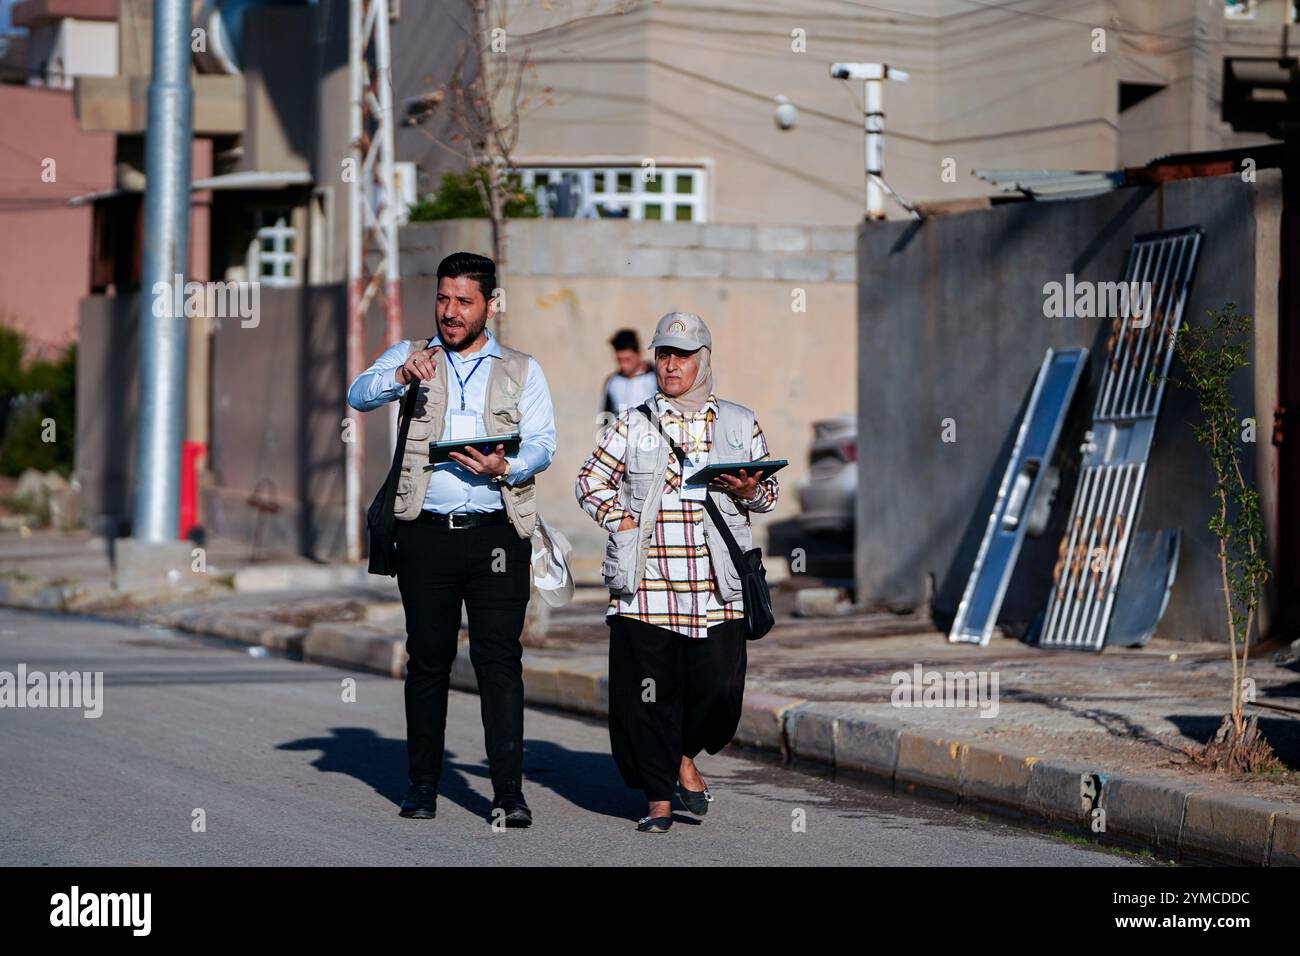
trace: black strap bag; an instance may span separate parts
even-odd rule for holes
[[[404,396],[394,457],[385,483],[378,491],[367,512],[367,523],[369,539],[369,554],[368,573],[378,575],[395,576],[397,572],[396,533],[394,512],[395,498],[409,427],[420,385],[419,380],[412,380]]]
[[[727,525],[710,491],[706,489],[704,508],[724,540],[740,577],[743,602],[745,631],[747,640],[758,640],[771,630],[775,622],[770,593],[763,566],[761,549],[755,548],[742,552],[737,541]],[[638,407],[656,427],[668,442],[684,471],[687,454],[667,433],[647,402]]]

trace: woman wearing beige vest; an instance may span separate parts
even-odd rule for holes
[[[765,459],[767,444],[751,410],[713,395],[710,332],[698,315],[673,312],[660,319],[652,344],[658,390],[647,404],[620,413],[578,475],[575,492],[582,508],[610,533],[602,574],[610,590],[609,725],[612,754],[626,784],[644,791],[650,808],[636,828],[643,832],[664,832],[670,827],[673,789],[689,812],[702,816],[714,798],[693,762],[701,749],[715,754],[731,740],[739,721],[747,665],[740,577],[723,539],[706,512],[703,495],[710,493],[742,551],[751,546],[750,512],[771,511],[778,497],[778,482],[759,471],[739,479],[725,476],[706,487],[685,485],[682,478],[707,463]],[[689,456],[684,464],[672,453],[665,435]]]

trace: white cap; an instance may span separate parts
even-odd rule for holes
[[[711,348],[711,335],[703,320],[695,314],[675,311],[663,315],[657,324],[654,336],[648,348],[670,347],[688,351],[694,351],[705,346]]]

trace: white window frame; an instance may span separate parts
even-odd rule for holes
[[[248,260],[249,281],[256,282],[269,287],[291,287],[301,284],[299,265],[300,239],[298,231],[293,225],[294,209],[258,209],[256,213],[258,226],[249,247]],[[269,252],[262,249],[262,238],[271,238],[273,247]],[[263,274],[263,267],[268,263],[271,267],[271,274]],[[292,251],[289,251],[288,239],[292,239]]]
[[[524,187],[535,190],[538,186],[558,182],[567,174],[575,176],[581,188],[584,204],[594,205],[598,212],[609,204],[628,211],[628,218],[639,221],[688,222],[708,222],[710,169],[704,163],[656,162],[652,178],[647,182],[648,167],[625,160],[621,162],[577,163],[518,162],[513,170]],[[659,219],[646,219],[647,206],[660,206]],[[690,190],[678,193],[679,180],[690,176]],[[618,176],[629,177],[627,191],[619,191]],[[690,218],[677,219],[677,209],[687,209]],[[663,186],[658,192],[647,189],[656,181]]]

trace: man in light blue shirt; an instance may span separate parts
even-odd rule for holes
[[[358,411],[373,409],[402,397],[413,382],[418,386],[409,439],[403,451],[395,508],[396,573],[406,618],[408,661],[404,686],[410,787],[399,809],[401,817],[431,820],[436,814],[437,785],[443,765],[447,698],[463,608],[469,621],[469,653],[478,683],[493,796],[491,822],[509,827],[530,827],[533,817],[522,793],[523,697],[521,635],[531,587],[532,530],[537,518],[533,477],[550,465],[555,449],[555,427],[549,390],[540,366],[531,356],[502,346],[485,327],[495,308],[496,265],[486,257],[464,252],[450,255],[439,265],[436,303],[437,335],[422,348],[403,342],[389,348],[349,386],[348,401]],[[507,454],[503,443],[487,454],[471,444],[430,466],[426,442],[433,439],[460,440],[504,434],[505,422],[520,435],[517,453]],[[428,484],[417,511],[415,499],[425,478]],[[446,405],[438,422],[439,401]]]
[[[548,384],[538,362],[530,356],[528,376],[519,402],[521,444],[517,455],[503,456],[509,467],[505,482],[513,486],[550,466],[555,450],[555,426]],[[465,409],[479,415],[478,435],[489,434],[481,416],[485,407],[489,363],[502,355],[498,340],[485,327],[473,346],[456,351],[435,335],[429,347],[443,346],[453,371],[442,434],[451,436],[453,413],[460,410],[463,397]],[[460,453],[452,453],[458,460],[434,464],[422,509],[442,514],[498,510],[503,507],[500,491],[491,479],[492,471],[475,473]],[[408,343],[400,342],[386,349],[370,368],[357,377],[348,391],[348,404],[360,411],[371,410],[401,397],[407,388],[400,376],[408,360]]]

